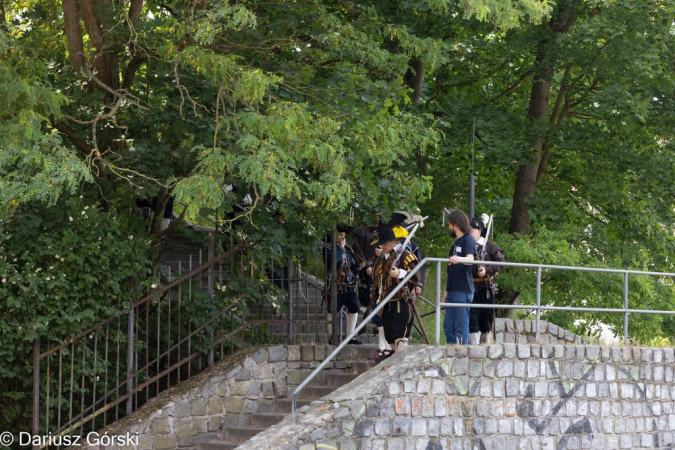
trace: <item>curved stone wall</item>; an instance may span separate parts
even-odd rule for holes
[[[595,448],[612,449],[639,448],[673,448],[675,424],[675,387],[673,383],[675,356],[673,349],[665,349],[547,344],[506,344],[488,346],[410,347],[323,399],[301,409],[295,425],[288,419],[246,442],[240,449],[333,449],[384,450],[547,449],[554,450]]]

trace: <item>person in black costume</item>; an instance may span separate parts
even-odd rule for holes
[[[472,271],[474,290],[473,304],[495,304],[495,277],[503,270],[504,266],[486,265],[472,265]],[[474,308],[470,309],[469,325],[469,334],[471,346],[481,343],[489,343],[489,337],[493,327],[495,314],[495,309]],[[470,223],[472,235],[476,241],[477,259],[485,261],[505,261],[502,250],[494,242],[487,240],[487,230],[482,220],[478,218],[473,218]]]

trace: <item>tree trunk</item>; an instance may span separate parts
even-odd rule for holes
[[[412,103],[416,105],[421,102],[422,93],[425,75],[425,67],[423,62],[418,58],[413,58],[409,63],[408,70],[405,75],[405,83],[413,90]],[[427,171],[427,159],[424,153],[424,149],[418,148],[415,154],[417,166],[420,175],[425,175]]]
[[[102,82],[113,90],[118,90],[120,86],[119,73],[119,66],[116,55],[108,53],[105,44],[105,37],[101,28],[101,21],[103,20],[102,9],[110,9],[110,3],[106,1],[88,0],[80,0],[80,7],[84,24],[91,39],[93,44],[97,51],[94,62],[94,66],[97,72],[97,76]],[[114,98],[111,93],[106,93],[106,98],[110,103]]]
[[[542,138],[537,135],[532,144],[531,161],[521,164],[518,171],[514,192],[509,233],[529,233],[530,227],[529,209],[527,203],[527,198],[535,192],[536,180],[542,149]],[[548,114],[548,107],[554,61],[549,57],[550,45],[550,40],[543,40],[538,45],[535,63],[535,74],[531,91],[528,116],[531,122],[539,122],[546,119]]]
[[[0,0],[0,27],[4,30],[6,30],[6,13],[5,9],[4,0]]]
[[[558,36],[567,32],[577,17],[577,9],[579,5],[579,0],[572,0],[568,2],[561,2],[556,16],[549,24],[551,35],[538,43],[536,57],[534,64],[534,75],[528,111],[528,117],[532,124],[542,123],[547,119],[549,99],[556,60],[552,53],[554,44]],[[535,192],[542,156],[543,136],[539,134],[533,138],[529,154],[530,160],[520,165],[518,171],[515,185],[509,230],[510,234],[522,233],[527,235],[530,230],[529,208],[527,202],[530,196]]]
[[[84,52],[83,41],[80,26],[76,0],[62,0],[62,8],[64,16],[64,23],[67,40],[67,46],[70,60],[74,70],[78,72],[83,68],[86,62]]]
[[[405,77],[406,84],[413,90],[412,102],[417,105],[421,100],[422,91],[425,75],[425,67],[422,61],[418,58],[413,58],[409,63],[409,67]]]

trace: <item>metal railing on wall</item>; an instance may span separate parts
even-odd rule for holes
[[[209,233],[207,262],[202,262],[201,250],[196,257],[190,256],[186,264],[178,262],[177,270],[170,271],[156,289],[124,310],[65,340],[46,339],[34,341],[33,350],[33,434],[59,436],[74,432],[96,431],[131,413],[160,393],[208,367],[244,346],[268,343],[293,343],[298,340],[315,342],[325,340],[325,314],[321,316],[324,270],[323,262],[315,251],[282,259],[265,258],[247,249],[243,243],[236,245],[230,240],[227,252],[214,243],[214,233]],[[247,283],[244,293],[231,294],[230,283]],[[259,301],[249,301],[253,290],[257,291]]]
[[[356,337],[361,329],[369,323],[373,318],[406,284],[418,271],[423,270],[426,264],[436,263],[435,345],[440,345],[441,321],[441,314],[442,308],[469,308],[534,310],[536,315],[535,324],[535,340],[540,340],[540,324],[542,311],[591,312],[619,313],[623,315],[623,332],[624,342],[629,342],[628,328],[629,316],[633,314],[640,314],[675,315],[675,311],[665,310],[633,309],[629,308],[629,275],[655,276],[665,278],[675,278],[675,273],[639,271],[631,270],[597,268],[521,263],[481,261],[460,258],[458,263],[472,265],[490,265],[529,269],[536,269],[536,297],[534,305],[512,305],[468,303],[464,304],[442,302],[442,264],[447,264],[451,261],[446,258],[424,258],[414,269],[410,271],[394,290],[382,300],[362,322],[336,347],[294,391],[292,395],[292,422],[295,423],[296,415],[296,399],[299,394],[340,352],[347,344],[349,340]],[[596,308],[542,305],[541,297],[542,277],[542,270],[565,270],[581,272],[591,272],[623,275],[623,308]]]

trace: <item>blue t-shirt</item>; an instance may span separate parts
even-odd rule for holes
[[[459,263],[457,264],[449,264],[447,271],[447,280],[446,291],[450,292],[454,291],[465,292],[469,293],[474,291],[474,285],[472,279],[472,266]],[[457,256],[461,258],[471,255],[476,255],[476,244],[474,238],[470,234],[466,234],[456,240],[450,252],[450,256]]]

